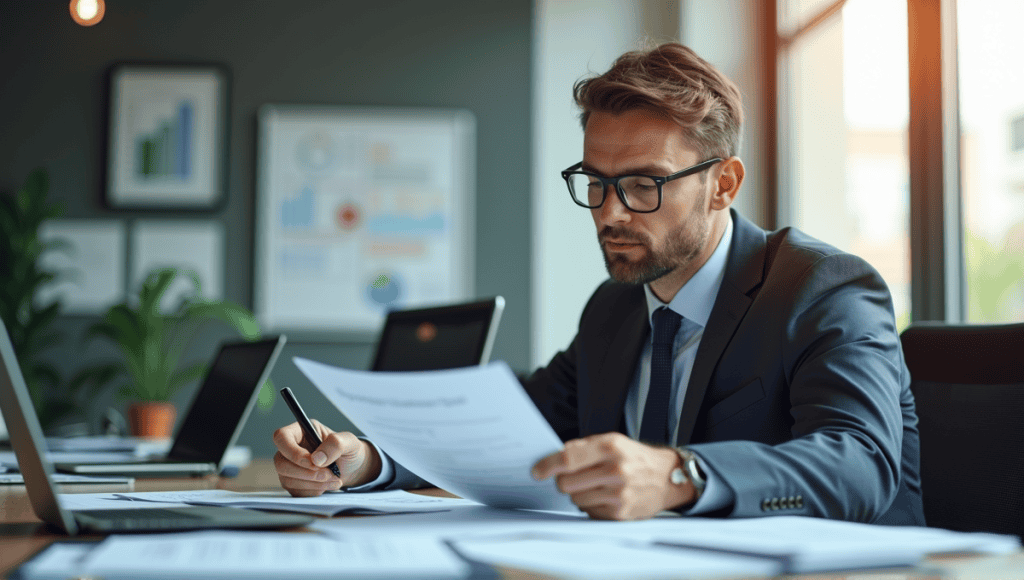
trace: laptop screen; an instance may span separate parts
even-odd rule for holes
[[[374,371],[410,371],[446,369],[473,366],[487,362],[491,344],[503,306],[503,299],[498,297],[486,301],[417,310],[393,311],[388,315],[378,343],[378,348],[373,367]]]
[[[264,377],[269,371],[268,366],[274,358],[282,337],[269,340],[231,343],[222,346],[193,402],[167,457],[175,460],[220,463],[251,407]]]

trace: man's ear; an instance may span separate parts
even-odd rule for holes
[[[722,161],[713,189],[710,204],[711,209],[718,211],[726,209],[732,204],[742,184],[745,174],[745,169],[741,160],[734,156]]]

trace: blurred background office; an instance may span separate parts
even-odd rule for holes
[[[467,298],[503,294],[507,304],[492,356],[525,373],[569,343],[585,299],[606,276],[589,214],[572,203],[558,172],[581,158],[582,134],[570,94],[572,83],[587,73],[604,71],[622,51],[678,39],[715,64],[742,87],[747,113],[741,152],[749,175],[736,205],[741,213],[768,229],[793,225],[870,261],[890,283],[899,328],[915,320],[996,322],[1024,320],[1024,79],[1013,59],[1024,47],[1014,25],[1024,20],[1024,5],[1013,0],[601,0],[405,1],[357,2],[339,1],[105,1],[100,21],[84,27],[73,19],[66,0],[0,0],[0,110],[5,111],[0,149],[0,195],[15,194],[35,168],[44,168],[49,176],[49,198],[65,205],[63,220],[104,225],[120,232],[122,272],[112,304],[137,291],[130,261],[143,242],[139,232],[166,222],[212,228],[209,238],[223,265],[203,286],[218,297],[255,309],[258,285],[259,110],[267,104],[462,110],[475,120]],[[228,73],[225,189],[219,201],[199,210],[118,208],[105,199],[111,66],[123,63],[216,64]],[[348,425],[295,369],[290,357],[303,356],[351,368],[367,368],[376,337],[373,332],[283,330],[291,340],[272,377],[295,390],[311,414],[341,429]],[[42,354],[66,379],[87,363],[116,355],[110,345],[82,341],[83,333],[102,313],[71,310],[55,319],[61,340]],[[270,431],[292,420],[283,404],[251,416],[239,442],[263,457],[272,454]],[[96,428],[105,408],[125,403],[108,389],[63,421]],[[186,351],[191,360],[209,359],[217,342],[234,333],[212,324]],[[195,390],[190,384],[174,396],[182,407]]]

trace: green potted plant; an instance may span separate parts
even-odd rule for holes
[[[48,252],[67,247],[64,241],[43,242],[38,235],[44,221],[63,215],[62,205],[48,202],[49,179],[45,169],[39,168],[32,172],[21,189],[14,196],[0,195],[0,315],[7,329],[40,422],[46,430],[82,409],[82,392],[76,389],[78,383],[65,383],[58,369],[43,358],[42,354],[60,342],[63,337],[53,326],[62,306],[60,300],[52,299],[40,304],[36,297],[39,290],[54,281],[59,274],[40,266],[40,258]]]
[[[260,338],[260,328],[252,313],[244,307],[227,301],[202,299],[199,278],[192,272],[182,272],[175,268],[161,268],[150,272],[133,300],[114,305],[108,309],[101,321],[89,327],[84,338],[102,337],[114,343],[122,355],[119,361],[95,366],[82,372],[77,379],[83,382],[107,383],[114,379],[120,382],[119,393],[132,401],[128,410],[129,427],[135,435],[149,437],[168,437],[171,433],[176,413],[170,399],[179,388],[203,376],[208,368],[206,362],[183,366],[180,359],[185,348],[207,322],[218,320],[230,326],[246,339],[253,340]],[[161,312],[161,302],[171,283],[182,276],[191,279],[193,291],[172,313]],[[264,384],[259,395],[259,407],[267,408],[273,403],[273,390],[268,384]]]

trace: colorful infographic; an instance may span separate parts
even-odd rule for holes
[[[387,310],[438,304],[471,297],[474,122],[470,114],[462,111],[432,111],[272,106],[260,111],[260,137],[256,291],[257,312],[266,328],[291,329],[377,331]]]

